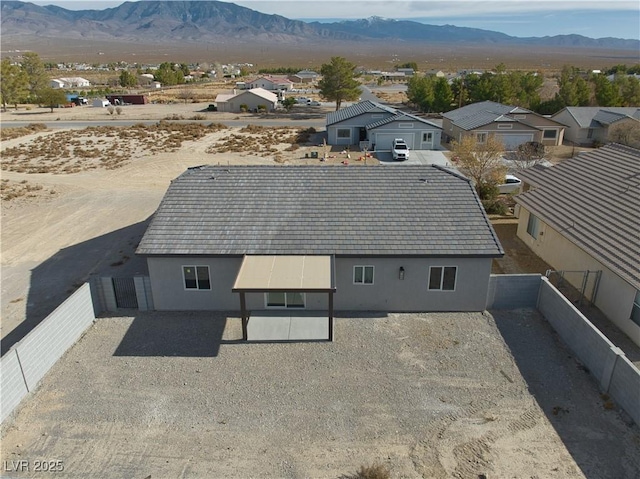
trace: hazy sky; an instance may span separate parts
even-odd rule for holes
[[[397,0],[373,1],[345,0],[286,0],[282,1],[264,0],[240,0],[232,2],[267,14],[277,14],[293,19],[325,21],[343,19],[356,19],[377,16],[386,18],[407,19],[437,25],[449,24],[497,31],[518,37],[557,35],[575,33],[594,38],[609,37],[640,39],[640,5],[639,1],[615,0],[531,0],[527,1],[513,0],[488,1],[480,0],[449,0],[445,1],[421,0],[409,1]],[[82,0],[62,0],[58,1],[37,1],[31,2],[41,5],[54,4],[69,9],[102,9],[117,6],[124,2],[105,0],[89,2]]]

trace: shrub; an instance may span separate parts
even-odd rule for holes
[[[115,110],[116,109],[112,106],[108,106],[107,109],[107,110],[110,115],[114,115],[113,114]]]
[[[119,115],[123,114],[122,113],[122,108],[119,106],[115,108],[116,113]]]
[[[248,105],[244,104],[241,104],[240,107],[240,111],[243,112],[247,112],[248,110]]]
[[[359,470],[355,474],[346,476],[342,476],[342,479],[390,479],[390,470],[385,465],[379,464],[374,464],[370,466],[361,466]]]

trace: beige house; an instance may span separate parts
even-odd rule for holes
[[[520,107],[505,105],[490,101],[485,101],[468,105],[448,112],[443,115],[443,136],[449,141],[453,140],[459,141],[465,136],[474,135],[479,143],[483,143],[489,135],[496,135],[504,144],[506,150],[514,150],[521,144],[532,141],[538,142],[550,146],[562,145],[565,126],[559,122]]]
[[[577,145],[591,145],[595,142],[605,144],[611,141],[610,133],[616,129],[626,124],[640,129],[640,107],[566,107],[551,116],[554,120],[566,125],[565,139]]]
[[[245,108],[249,111],[255,111],[263,107],[268,111],[273,111],[276,107],[278,103],[278,99],[277,95],[261,88],[256,88],[249,90],[244,90],[237,94],[219,94],[216,98],[216,104],[219,112],[240,112]]]
[[[515,198],[519,208],[518,236],[541,258],[558,271],[562,271],[565,279],[579,290],[621,330],[640,346],[640,150],[616,144],[612,144],[547,168],[537,167],[524,170],[517,174],[523,182],[523,192]]]

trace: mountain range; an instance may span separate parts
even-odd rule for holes
[[[187,43],[252,43],[264,41],[288,44],[312,44],[320,42],[395,42],[417,44],[465,44],[507,46],[518,45],[598,48],[616,50],[640,50],[640,40],[609,38],[594,39],[579,35],[564,35],[541,37],[520,38],[493,31],[448,25],[438,26],[409,21],[385,19],[377,17],[352,21],[340,21],[331,23],[305,22],[276,15],[266,14],[230,3],[215,1],[150,1],[126,2],[116,7],[99,10],[69,10],[56,6],[40,6],[26,2],[8,0],[1,3],[1,27],[3,39],[21,36],[62,39],[76,39],[133,42],[148,44]]]

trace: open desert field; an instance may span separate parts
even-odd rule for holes
[[[230,114],[208,113],[207,120],[152,122],[127,127],[87,126],[89,120],[104,120],[108,123],[112,117],[104,109],[87,107],[57,110],[52,115],[48,109],[24,112],[42,121],[78,122],[74,128],[55,129],[38,126],[22,129],[3,128],[2,157],[2,326],[3,348],[15,342],[56,307],[80,284],[92,274],[118,274],[144,272],[146,267],[133,253],[149,219],[157,207],[170,182],[189,167],[204,164],[270,164],[274,165],[319,163],[326,152],[326,163],[349,167],[374,164],[378,161],[370,157],[363,161],[339,151],[323,150],[322,135],[307,124],[323,124],[324,112],[303,108],[298,120]],[[188,119],[199,114],[206,104],[179,103],[159,105],[127,106],[118,120],[160,120],[167,117]],[[292,126],[258,126],[260,120],[279,122]],[[218,122],[232,120],[249,126],[227,127]],[[10,121],[16,117],[11,111],[2,115],[2,121]],[[311,158],[314,151],[319,158]]]

